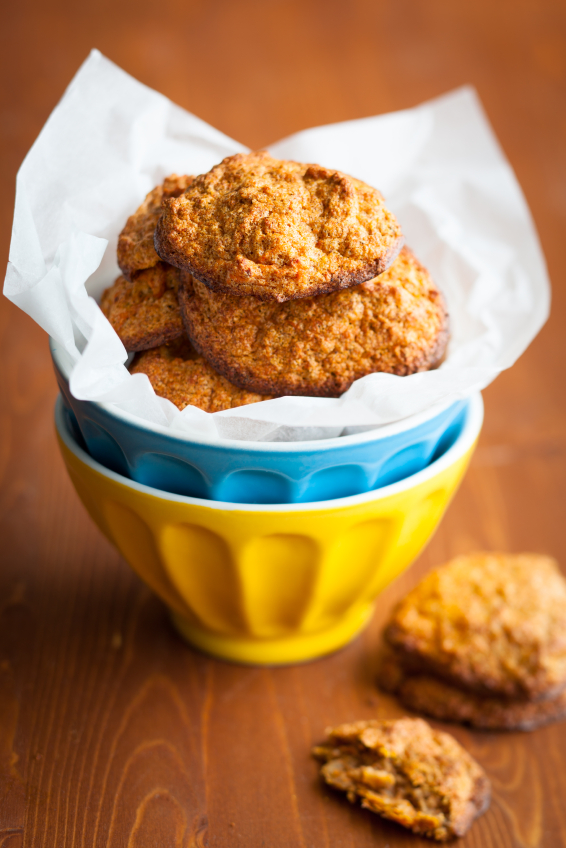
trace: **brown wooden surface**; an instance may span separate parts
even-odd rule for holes
[[[564,381],[566,229],[566,4],[557,0],[295,0],[98,0],[9,0],[2,4],[0,61],[2,65],[0,237],[2,256],[7,260],[16,169],[89,48],[95,46],[135,76],[240,141],[256,148],[305,127],[408,107],[466,82],[476,85],[492,123],[524,189],[540,233],[554,285],[553,317],[523,358],[485,392],[486,423],[472,467],[433,541],[412,569],[382,596],[376,617],[366,633],[342,653],[308,665],[275,670],[239,667],[212,660],[186,648],[170,627],[164,609],[92,525],[72,489],[55,444],[51,413],[56,393],[44,332],[8,302],[0,302],[1,371],[0,512],[0,848],[134,848],[187,848],[193,846],[390,848],[430,844],[350,805],[319,785],[309,750],[326,726],[351,719],[399,715],[397,706],[374,689],[375,650],[383,621],[393,601],[430,567],[455,554],[482,548],[541,551],[556,556],[566,570],[566,407]],[[492,807],[460,844],[474,848],[552,848],[566,844],[566,722],[529,734],[484,734],[456,728],[453,732],[486,768],[495,786]]]

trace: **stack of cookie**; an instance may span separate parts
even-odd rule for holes
[[[182,407],[190,403],[211,411],[284,395],[338,397],[358,378],[377,371],[405,375],[437,367],[445,355],[448,336],[448,318],[443,298],[426,270],[403,244],[400,226],[376,189],[334,170],[275,159],[264,152],[232,156],[197,178],[172,176],[153,191],[127,223],[118,243],[118,261],[123,274],[104,295],[101,306],[129,351],[141,351],[131,366],[132,372],[147,372],[157,392]]]
[[[460,557],[430,573],[396,608],[384,634],[388,649],[380,668],[379,683],[384,690],[395,693],[405,707],[441,720],[460,722],[484,729],[530,730],[566,715],[566,583],[555,561],[543,555],[481,553]]]
[[[161,260],[154,248],[154,234],[163,201],[180,195],[193,182],[193,177],[172,175],[149,193],[140,207],[128,220],[118,239],[117,258],[122,275],[103,294],[100,305],[102,310],[116,331],[128,351],[139,352],[129,368],[132,373],[146,373],[158,395],[168,398],[181,409],[191,404],[210,412],[264,400],[262,396],[241,390],[220,376],[194,349],[186,337],[179,307],[178,295],[183,276],[182,272],[170,264]]]
[[[154,248],[153,239],[163,200],[181,194],[192,182],[193,177],[172,175],[148,194],[140,207],[128,220],[119,237],[117,251],[117,260],[122,274],[109,289],[104,292],[101,301],[101,308],[120,337],[127,351],[141,351],[153,348],[181,337],[184,331],[178,307],[177,294],[180,282],[180,272],[172,266],[161,261]]]

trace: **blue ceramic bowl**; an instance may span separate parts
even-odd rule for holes
[[[452,446],[462,430],[469,402],[465,400],[443,406],[378,429],[345,437],[303,442],[256,442],[194,438],[148,423],[144,425],[131,415],[107,404],[76,400],[69,391],[70,359],[51,341],[51,352],[69,426],[76,438],[101,465],[139,483],[174,494],[234,503],[265,504],[305,503],[357,495],[394,483],[422,470]]]

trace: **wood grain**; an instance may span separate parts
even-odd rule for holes
[[[349,0],[189,0],[135,1],[8,0],[2,7],[0,63],[5,84],[1,95],[0,246],[7,260],[16,169],[89,48],[95,46],[135,76],[240,141],[256,148],[305,127],[407,107],[464,83],[474,83],[531,205],[554,283],[553,317],[526,354],[485,392],[486,424],[472,466],[439,531],[414,567],[383,594],[376,617],[364,635],[342,652],[312,664],[282,669],[254,669],[216,662],[186,648],[172,630],[164,609],[90,523],[67,479],[54,440],[52,412],[56,392],[44,333],[5,300],[0,305],[1,382],[0,405],[0,848],[195,848],[199,846],[334,848],[414,846],[429,844],[349,804],[321,786],[308,750],[328,725],[356,718],[400,715],[397,704],[375,690],[375,651],[389,606],[430,567],[456,554],[480,548],[541,551],[556,556],[565,568],[566,426],[564,355],[566,239],[566,6],[557,0]],[[453,728],[455,735],[484,764],[495,786],[492,807],[460,843],[468,848],[553,848],[566,842],[566,723],[527,734],[488,734]]]

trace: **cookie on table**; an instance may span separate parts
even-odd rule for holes
[[[176,341],[136,355],[129,369],[132,374],[143,373],[148,376],[156,394],[169,400],[181,410],[190,404],[208,412],[215,412],[265,400],[271,398],[241,390],[217,373],[194,349],[188,340],[184,337]]]
[[[496,696],[485,696],[459,688],[431,674],[415,672],[404,668],[402,661],[392,654],[383,660],[377,680],[381,688],[396,695],[404,707],[442,721],[468,724],[476,728],[486,730],[515,730],[530,731],[566,716],[566,688],[552,698],[537,701],[516,699],[512,700]]]
[[[117,252],[118,264],[125,278],[131,280],[138,271],[153,267],[161,261],[155,250],[153,241],[155,228],[161,212],[161,205],[163,198],[178,197],[191,183],[194,177],[185,175],[181,176],[174,174],[165,179],[163,183],[149,192],[142,204],[134,214],[130,216],[118,239]]]
[[[360,180],[321,166],[274,159],[265,151],[228,157],[206,174],[198,176],[180,197],[166,200],[155,233],[155,247],[162,260],[187,270],[213,290],[236,295],[252,295],[264,300],[283,301],[322,294],[369,280],[386,270],[397,256],[403,240],[397,219],[386,207],[380,193]]]
[[[175,268],[160,262],[153,267],[140,271],[131,283],[121,275],[102,295],[100,306],[128,351],[139,351],[152,348],[182,336],[184,331],[177,295],[181,273]]]
[[[443,297],[428,273],[407,248],[403,248],[391,268],[378,277],[354,287],[314,298],[298,299],[281,303],[261,301],[254,297],[240,297],[218,294],[196,280],[190,280],[179,290],[179,301],[187,332],[195,346],[219,372],[236,384],[252,391],[277,394],[337,397],[347,390],[356,379],[377,371],[405,375],[434,368],[443,360],[448,339],[448,318]]]
[[[537,554],[476,553],[459,557],[430,573],[398,604],[385,631],[385,640],[401,655],[403,662],[419,663],[421,672],[432,673],[458,686],[484,695],[493,694],[510,699],[536,700],[554,697],[566,684],[566,582],[553,559]]]
[[[323,761],[321,776],[331,786],[345,792],[352,803],[359,799],[362,806],[419,834],[442,842],[464,834],[477,816],[486,810],[490,801],[490,783],[483,769],[449,734],[434,730],[422,719],[403,718],[395,720],[358,721],[328,730],[326,743],[313,749],[314,756]]]

